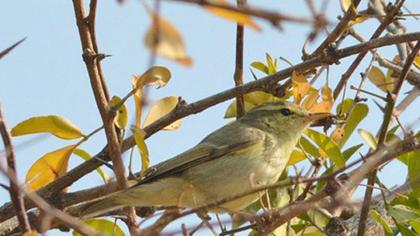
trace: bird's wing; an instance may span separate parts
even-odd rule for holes
[[[144,178],[132,187],[145,183],[151,182],[161,178],[178,174],[188,169],[201,164],[202,163],[234,153],[243,151],[255,145],[261,145],[264,141],[264,137],[265,135],[263,131],[250,127],[241,127],[241,125],[236,122],[221,128],[208,136],[200,143],[196,146],[168,160],[149,168]]]

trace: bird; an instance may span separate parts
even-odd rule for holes
[[[128,188],[102,197],[78,206],[79,215],[83,218],[92,218],[127,206],[148,207],[169,207],[194,208],[237,195],[265,185],[272,184],[276,182],[285,168],[290,155],[304,131],[313,122],[328,117],[331,113],[308,113],[295,104],[287,101],[277,101],[254,107],[240,118],[218,129],[210,134],[195,146],[174,157],[149,168],[146,172],[144,177]],[[257,192],[224,203],[219,206],[213,207],[208,211],[219,212],[235,211],[242,210],[257,200],[262,194]]]

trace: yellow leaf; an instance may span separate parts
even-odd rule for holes
[[[12,136],[17,136],[36,133],[42,133],[47,132],[52,134],[57,137],[64,139],[75,139],[84,136],[80,129],[64,117],[56,115],[50,115],[48,116],[39,116],[30,118],[22,122],[15,126],[11,131]]]
[[[415,57],[414,64],[417,68],[420,68],[420,56],[419,55]]]
[[[131,129],[133,133],[134,138],[136,143],[136,145],[139,150],[141,157],[142,163],[142,167],[141,176],[144,176],[145,172],[149,166],[150,162],[149,158],[149,154],[147,146],[144,139],[146,134],[144,130],[139,128],[135,126],[132,126]]]
[[[316,103],[312,105],[308,111],[311,112],[315,113],[322,112],[330,112],[332,108],[334,102],[333,93],[332,89],[327,86],[329,85],[326,85],[322,87],[321,92],[322,101],[320,103]]]
[[[171,75],[170,71],[166,67],[160,66],[153,66],[140,76],[137,81],[137,87],[143,88],[144,85],[152,86],[153,85],[157,85],[159,89],[160,88],[165,86],[169,81],[171,77]]]
[[[300,102],[303,98],[308,92],[310,88],[311,87],[306,78],[306,75],[302,73],[294,71],[293,70],[292,77],[292,90],[294,98],[294,103],[299,104]]]
[[[352,2],[352,0],[340,0],[340,4],[343,11],[346,12],[351,6],[351,10],[356,13],[357,13],[357,9],[355,7]],[[357,16],[356,18],[352,19],[349,23],[349,27],[350,27],[356,24],[363,22],[367,19],[367,17],[361,16]]]
[[[351,5],[354,9],[354,6],[352,2],[352,0],[340,0],[340,5],[342,9],[342,10],[346,12],[349,8]]]
[[[393,79],[389,73],[389,76],[385,77],[384,73],[377,67],[376,66],[372,66],[367,75],[368,79],[380,89],[385,92],[390,91],[392,91],[393,88],[394,78]]]
[[[67,172],[69,158],[76,146],[77,145],[71,145],[46,154],[36,161],[31,167],[28,172],[26,176],[26,182],[28,183],[28,187],[29,191],[34,191],[44,186],[53,181]]]
[[[255,92],[248,93],[244,95],[244,100],[249,103],[255,105],[260,105],[268,102],[272,102],[280,99],[276,97],[271,94],[261,91],[253,91]]]
[[[301,106],[303,109],[308,111],[317,101],[320,95],[319,94],[317,89],[311,86],[309,92],[308,90],[308,95],[306,97],[303,101],[301,105]]]
[[[125,235],[121,228],[113,221],[105,219],[93,218],[95,219],[89,219],[84,221],[84,223],[88,225],[91,228],[95,230],[102,235],[107,236],[123,236]],[[73,236],[81,236],[83,235],[75,231],[73,231]]]
[[[179,98],[175,96],[171,96],[162,99],[155,103],[151,108],[144,122],[143,127],[145,127],[149,125],[160,118],[164,116],[174,109],[177,105],[179,101]],[[181,120],[178,120],[162,129],[167,130],[174,130],[180,127],[181,123]]]
[[[38,235],[37,231],[33,230],[29,231],[27,231],[21,236],[37,236]]]
[[[121,129],[123,129],[126,127],[128,120],[128,114],[127,107],[124,105],[126,104],[122,104],[118,110],[117,109],[116,114],[114,118],[114,122],[117,127]],[[121,98],[117,96],[113,96],[109,103],[110,106],[112,107],[117,105],[120,104],[121,100]]]
[[[349,27],[350,27],[356,24],[361,23],[368,19],[367,17],[363,16],[357,16],[357,17],[350,21],[349,23]]]
[[[87,161],[93,158],[91,156],[89,153],[82,149],[76,149],[72,151],[74,152],[73,153],[78,156],[82,158],[83,160]],[[106,175],[106,174],[102,169],[101,167],[98,167],[96,170],[103,180],[105,184],[109,182],[107,181],[111,178],[110,177]]]
[[[136,90],[133,96],[134,98],[135,106],[135,110],[136,126],[140,127],[141,122],[142,110],[142,88],[140,88]],[[132,76],[131,79],[133,88],[134,90],[137,86],[137,81],[139,80],[136,76]]]
[[[287,166],[293,165],[297,163],[306,159],[306,157],[304,153],[300,151],[296,150],[293,150],[292,154],[291,154],[287,164]]]
[[[338,127],[331,133],[330,137],[337,143],[339,143],[344,136],[345,134],[345,129],[342,127]]]
[[[210,12],[218,16],[238,23],[239,24],[250,27],[257,31],[261,31],[261,29],[251,18],[251,17],[246,14],[241,13],[236,11],[210,6],[206,6],[205,9],[206,9]],[[229,5],[227,1],[225,0],[214,0],[211,2]]]
[[[185,66],[191,66],[192,62],[191,58],[187,55],[183,40],[180,34],[176,28],[169,21],[153,12],[150,10],[149,12],[152,19],[152,24],[145,37],[145,44],[147,48],[161,56],[177,62]]]
[[[236,100],[234,100],[229,106],[225,113],[224,119],[225,118],[229,118],[236,117],[237,113],[237,107]],[[250,103],[246,101],[244,101],[244,104],[245,112],[247,112],[252,109],[255,105]]]

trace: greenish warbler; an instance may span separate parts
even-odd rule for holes
[[[287,102],[281,102],[268,103],[254,108],[239,119],[213,132],[194,147],[180,154],[149,169],[144,178],[129,188],[109,195],[81,206],[81,216],[86,218],[95,216],[127,206],[159,206],[163,207],[174,206],[186,208],[191,208],[199,206],[248,191],[256,187],[275,183],[286,166],[290,155],[302,133],[313,121],[330,116],[326,113],[314,113],[310,114],[300,109],[297,105]],[[226,203],[217,208],[210,209],[214,211],[237,210],[243,209],[258,199],[261,194],[255,193]]]

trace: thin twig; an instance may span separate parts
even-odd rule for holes
[[[17,217],[19,221],[22,232],[27,232],[31,231],[31,227],[29,223],[24,204],[23,195],[19,188],[11,179],[17,179],[16,172],[16,167],[15,154],[14,150],[9,131],[7,129],[1,106],[0,107],[0,131],[2,139],[4,144],[6,155],[7,166],[8,176],[12,176],[9,181],[10,185],[9,189],[9,193],[14,206]]]
[[[10,52],[16,47],[24,41],[26,40],[26,37],[22,39],[15,43],[9,47],[0,52],[0,59],[1,59]]]
[[[243,85],[243,63],[244,35],[244,26],[240,24],[237,24],[236,33],[236,50],[235,67],[234,78],[235,86],[238,87]],[[236,96],[236,115],[238,120],[241,117],[245,114],[244,100],[243,93],[239,92]],[[241,8],[245,6],[246,2],[246,0],[237,0],[238,9],[239,8]]]

